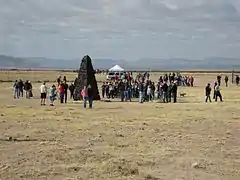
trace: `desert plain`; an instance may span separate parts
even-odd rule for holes
[[[229,83],[229,87],[221,86],[221,90],[224,102],[204,103],[205,94],[204,90],[206,83],[215,81],[218,74],[210,73],[194,73],[195,87],[179,87],[179,92],[185,92],[187,96],[179,98],[176,104],[170,103],[166,104],[154,102],[149,102],[142,104],[135,102],[105,102],[101,101],[95,102],[93,109],[83,109],[81,102],[74,103],[70,99],[67,104],[56,103],[55,107],[45,106],[40,107],[39,96],[40,81],[50,81],[46,83],[49,87],[59,74],[66,75],[68,80],[73,80],[77,73],[49,71],[0,71],[0,125],[0,180],[103,180],[211,180],[240,180],[240,88],[233,84]],[[13,99],[12,81],[19,78],[32,81],[34,97],[33,99]],[[152,72],[151,79],[156,80],[161,74]],[[97,75],[97,81],[105,80],[105,75]],[[222,76],[229,75],[230,80],[230,74],[222,74]]]

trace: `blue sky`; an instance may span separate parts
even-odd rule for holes
[[[0,0],[0,22],[1,26],[0,31],[0,53],[16,56],[27,56],[71,59],[81,57],[86,54],[96,58],[107,58],[131,60],[137,60],[141,58],[174,58],[178,57],[185,58],[202,59],[206,57],[216,56],[233,57],[240,57],[240,0]]]

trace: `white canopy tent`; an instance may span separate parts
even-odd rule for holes
[[[120,72],[124,71],[124,69],[118,65],[117,65],[113,66],[113,67],[109,69],[109,71],[114,72]]]

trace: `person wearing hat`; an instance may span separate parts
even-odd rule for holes
[[[211,96],[210,98],[211,92],[211,87],[209,82],[205,88],[205,92],[206,96],[205,102],[207,103],[209,99],[209,102],[211,102]]]

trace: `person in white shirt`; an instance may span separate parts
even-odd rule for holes
[[[44,105],[45,107],[46,103],[47,89],[46,84],[44,81],[43,83],[40,87],[41,99],[41,106]]]
[[[220,90],[220,85],[218,82],[214,89],[215,91],[215,101],[217,102],[219,96],[221,103],[223,101],[222,98],[222,96]]]

